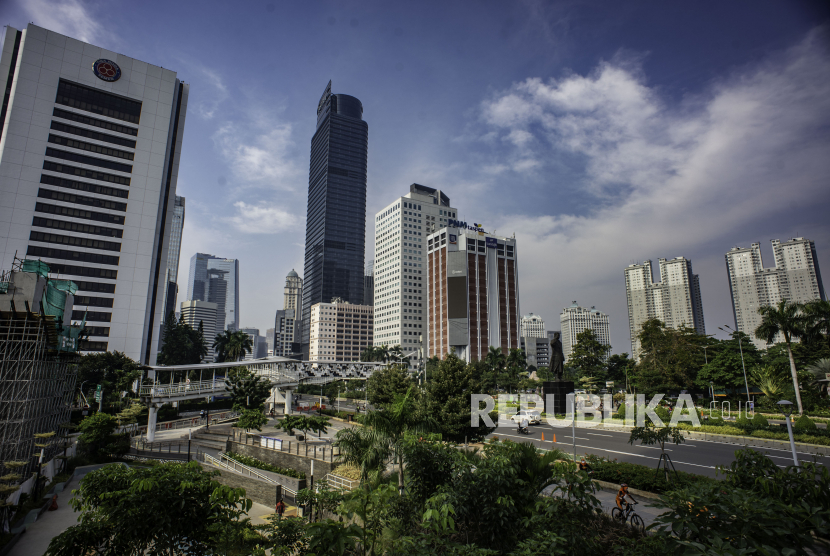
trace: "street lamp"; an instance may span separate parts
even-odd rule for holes
[[[751,401],[746,372],[744,359],[742,351],[742,347],[741,340],[742,342],[742,337],[738,332],[734,330],[728,325],[724,325],[734,334],[738,335],[739,344],[739,348],[742,362],[743,372],[745,380],[745,384],[748,403],[752,402]],[[717,327],[722,331],[727,332],[721,327]]]
[[[794,465],[797,466],[799,465],[796,452],[792,427],[790,419],[792,412],[792,402],[786,400],[782,400],[777,403],[781,408],[786,420],[790,444],[793,457]]]

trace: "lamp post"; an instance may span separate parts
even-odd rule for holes
[[[744,359],[742,351],[742,336],[738,332],[734,330],[728,325],[724,325],[731,331],[733,335],[738,333],[739,346],[745,383],[747,397],[748,403],[751,401],[746,372]],[[727,332],[721,327],[717,327],[722,331]]]
[[[790,419],[792,412],[792,402],[786,400],[782,400],[777,403],[781,408],[786,420],[789,438],[794,464],[797,467],[799,464],[795,447],[792,426]]]

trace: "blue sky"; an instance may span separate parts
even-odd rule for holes
[[[830,13],[825,2],[788,1],[672,2],[275,2],[163,2],[18,0],[0,4],[0,22],[21,28],[30,22],[176,71],[191,87],[178,191],[188,199],[180,275],[184,283],[189,257],[198,251],[240,259],[241,325],[272,328],[275,311],[281,308],[285,274],[294,267],[302,276],[309,152],[317,102],[330,78],[335,92],[359,97],[369,126],[367,259],[372,258],[372,215],[415,182],[445,190],[462,217],[519,240],[521,311],[541,314],[550,329],[558,329],[559,311],[574,300],[610,314],[613,352],[630,351],[623,270],[631,261],[686,256],[700,275],[707,333],[733,321],[724,256],[731,246],[761,242],[767,267],[772,265],[769,239],[802,236],[815,240],[826,278],[830,273]]]

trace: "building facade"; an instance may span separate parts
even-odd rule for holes
[[[776,305],[781,299],[801,303],[826,298],[820,273],[814,242],[804,238],[794,238],[787,241],[771,240],[775,264],[774,268],[764,268],[759,243],[754,243],[748,248],[735,247],[725,254],[736,329],[749,335],[757,348],[762,349],[766,347],[766,342],[755,337],[754,332],[761,323],[761,316],[758,312],[759,307]]]
[[[341,94],[332,94],[330,81],[317,106],[317,127],[311,143],[302,318],[302,344],[308,344],[311,307],[318,303],[330,303],[334,297],[356,305],[363,304],[363,294],[368,146],[368,125],[363,119],[363,106],[357,98]]]
[[[228,330],[232,331],[239,329],[239,260],[223,258],[203,253],[196,253],[190,260],[190,274],[188,282],[188,300],[197,300],[206,301],[217,304],[218,310],[216,327],[217,333]]]
[[[185,213],[185,198],[181,196],[176,195],[174,205],[172,218],[167,261],[165,306],[163,314],[165,320],[170,312],[175,312],[177,305],[178,283],[178,269],[180,261],[180,257],[182,236]]]
[[[373,345],[373,307],[368,305],[354,305],[336,298],[333,303],[318,303],[311,307],[309,357],[309,361],[342,362],[360,361],[360,352]]]
[[[577,342],[578,335],[589,329],[593,331],[598,342],[610,346],[610,332],[608,315],[600,312],[594,307],[586,308],[579,306],[575,300],[571,306],[564,308],[560,315],[561,333],[561,339],[566,363],[567,362]]]
[[[638,361],[640,348],[638,336],[642,323],[649,319],[657,318],[671,328],[689,327],[695,329],[701,335],[705,334],[705,330],[699,281],[699,276],[693,273],[691,261],[682,257],[669,260],[663,258],[659,259],[660,282],[653,282],[652,264],[650,260],[643,263],[629,265],[625,270],[626,289],[629,317],[632,357]]]
[[[284,290],[284,309],[277,311],[275,320],[274,337],[274,356],[291,357],[295,352],[294,345],[300,341],[300,327],[301,323],[298,312],[301,307],[303,296],[303,281],[293,269],[287,274]]]
[[[82,351],[120,351],[143,363],[154,365],[167,293],[167,263],[189,86],[179,81],[174,72],[30,24],[22,31],[7,26],[0,59],[0,83],[5,94],[0,116],[0,268],[10,268],[15,255],[47,261],[54,273],[75,281],[79,288],[72,319],[80,320],[84,312],[97,333],[81,344]]]
[[[487,355],[489,346],[501,347],[503,353],[520,346],[521,318],[519,299],[517,248],[515,238],[505,238],[486,233],[478,227],[451,219],[450,225],[428,236],[428,320],[429,324],[428,355],[442,358],[448,353],[453,353],[467,362],[481,360]]]
[[[376,311],[375,345],[401,346],[405,354],[416,352],[410,359],[410,366],[417,369],[422,356],[428,331],[427,310],[427,282],[426,270],[427,238],[431,230],[445,227],[450,219],[457,218],[457,211],[450,206],[450,199],[442,191],[417,184],[411,184],[409,193],[392,202],[375,216],[374,304]]]
[[[213,339],[217,333],[216,320],[217,322],[218,306],[214,303],[197,300],[189,300],[181,303],[181,315],[183,319],[189,326],[195,330],[201,324],[203,328],[203,333],[207,346],[207,354],[204,361],[207,363],[215,361],[215,353],[213,349]]]
[[[244,356],[243,360],[250,360],[265,356],[261,354],[267,349],[265,343],[265,338],[260,335],[260,330],[256,328],[240,328],[241,331],[248,335],[251,340],[251,351]]]
[[[522,336],[520,340],[520,347],[525,353],[526,363],[528,367],[533,367],[537,368],[545,367],[549,367],[550,363],[550,344],[547,337],[528,337]]]
[[[521,336],[523,337],[546,338],[545,324],[542,318],[538,315],[531,313],[522,317],[521,328]]]

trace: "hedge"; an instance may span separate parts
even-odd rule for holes
[[[229,458],[247,466],[275,473],[302,480],[306,478],[305,473],[297,471],[293,469],[279,467],[262,461],[255,458],[228,451],[224,454]]]
[[[612,460],[598,456],[588,455],[585,460],[591,467],[592,471],[591,478],[617,484],[626,483],[633,488],[659,494],[674,490],[691,486],[695,484],[717,482],[717,480],[712,478],[681,471],[677,471],[676,477],[674,472],[670,472],[670,482],[666,481],[664,472],[653,467],[637,464]]]

